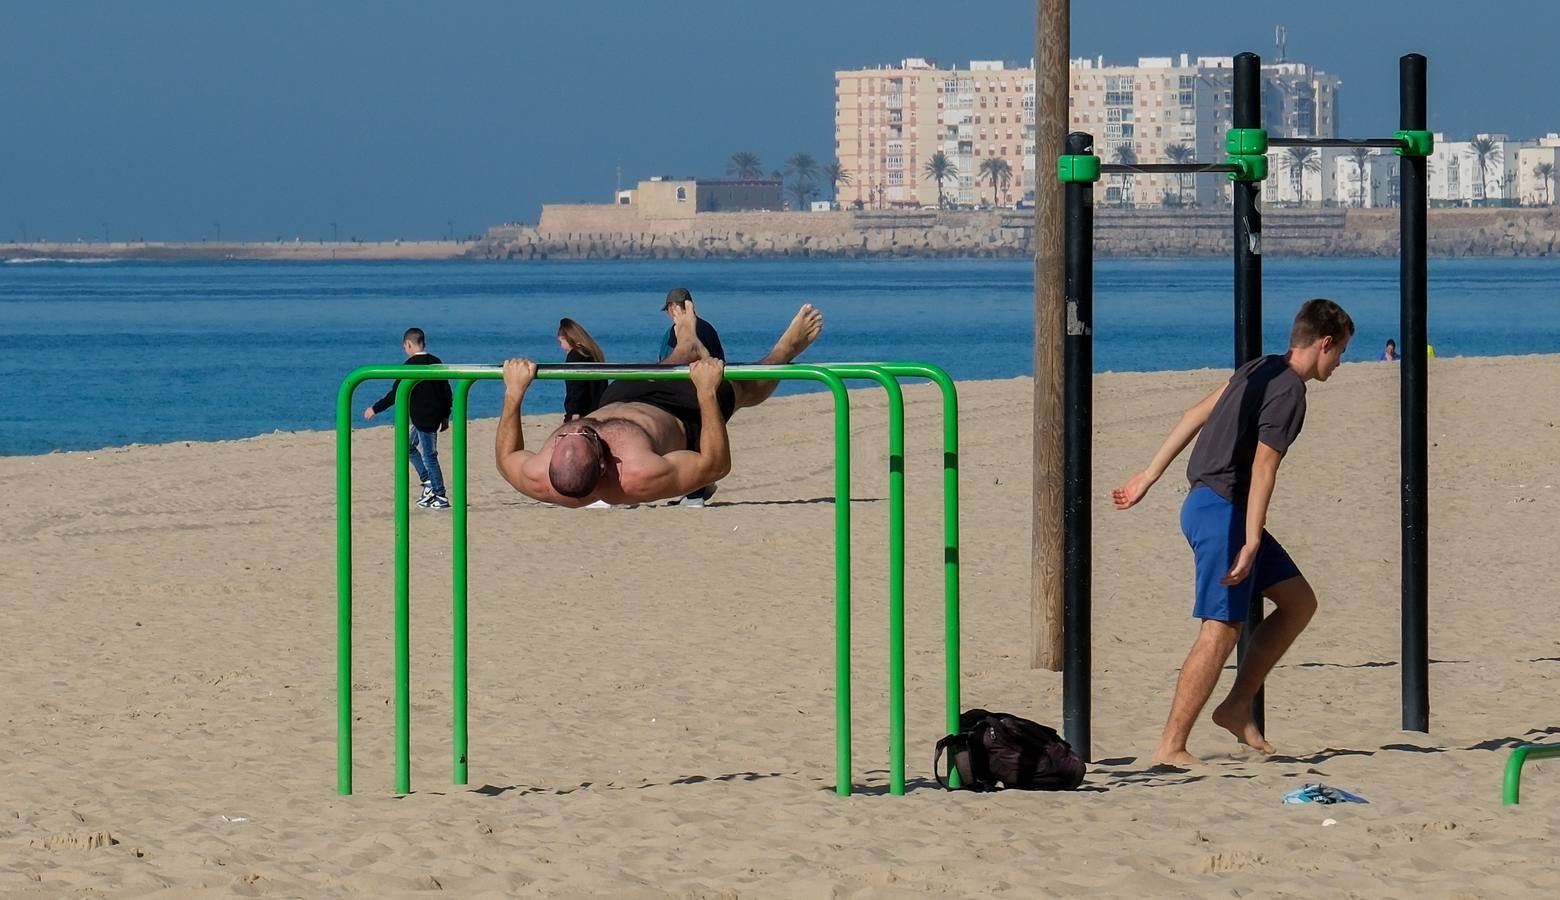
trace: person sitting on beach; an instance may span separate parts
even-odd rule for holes
[[[603,351],[586,329],[574,320],[564,317],[559,323],[557,337],[560,348],[566,352],[565,363],[601,363],[606,361]],[[606,382],[597,380],[570,380],[565,385],[564,421],[569,422],[587,416],[600,405],[602,393],[606,390]]]
[[[1389,338],[1386,342],[1384,350],[1379,359],[1382,361],[1397,361],[1398,357],[1395,340]]]
[[[1306,381],[1326,381],[1339,364],[1356,328],[1350,316],[1334,301],[1317,298],[1303,304],[1294,320],[1288,354],[1263,356],[1240,367],[1229,380],[1185,412],[1147,467],[1111,492],[1114,505],[1121,511],[1136,505],[1193,438],[1201,432],[1188,464],[1189,492],[1181,507],[1181,527],[1194,553],[1196,585],[1194,616],[1202,621],[1197,638],[1181,670],[1166,725],[1152,758],[1154,763],[1185,767],[1199,761],[1187,751],[1187,740],[1247,620],[1250,605],[1268,597],[1277,609],[1256,628],[1228,695],[1212,714],[1214,722],[1233,733],[1238,740],[1267,755],[1274,752],[1253,719],[1253,703],[1269,672],[1307,625],[1318,606],[1314,591],[1284,549],[1264,527],[1279,464],[1301,431],[1306,413]]]
[[[536,376],[536,363],[520,357],[504,363],[505,394],[495,444],[496,465],[502,477],[517,490],[533,499],[577,509],[601,500],[613,504],[642,503],[684,495],[719,480],[730,472],[731,460],[726,423],[736,409],[759,405],[779,386],[776,380],[728,382],[724,378],[724,361],[702,355],[689,365],[689,380],[615,381],[609,385],[597,410],[591,416],[562,424],[534,451],[525,449],[521,421],[522,398]],[[822,313],[810,305],[803,305],[760,365],[788,364],[812,344],[823,328]],[[679,346],[697,341],[692,307],[678,309],[674,316]]]

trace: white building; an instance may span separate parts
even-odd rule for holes
[[[1376,208],[1396,205],[1400,164],[1400,159],[1393,150],[1376,148],[1361,153],[1349,148],[1333,155],[1333,189],[1330,199],[1335,206],[1348,208]]]
[[[1432,204],[1455,205],[1472,205],[1518,198],[1520,189],[1518,168],[1522,149],[1539,146],[1533,141],[1514,141],[1504,134],[1478,134],[1470,141],[1448,141],[1442,134],[1436,133],[1434,150],[1429,162],[1429,199]]]
[[[1560,171],[1560,134],[1551,133],[1538,140],[1536,146],[1524,147],[1517,151],[1515,170],[1516,178],[1516,188],[1513,196],[1524,205],[1543,206],[1556,204],[1556,171]],[[1542,172],[1540,166],[1548,166],[1548,173]]]

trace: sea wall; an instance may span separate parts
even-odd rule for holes
[[[494,228],[471,248],[472,256],[500,259],[710,258],[715,257],[1024,257],[1032,255],[1033,217],[1030,211],[782,212],[702,213],[691,219],[667,220],[642,219],[633,208],[602,205],[548,205],[538,225]],[[1308,210],[1274,209],[1263,212],[1262,251],[1267,256],[1395,256],[1399,250],[1398,210]],[[1101,208],[1096,209],[1095,253],[1100,256],[1227,256],[1231,239],[1230,211],[1128,210]],[[1560,254],[1560,209],[1436,209],[1429,212],[1429,252],[1438,256],[1544,256]]]

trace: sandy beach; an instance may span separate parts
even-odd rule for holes
[[[358,429],[354,441],[356,794],[336,795],[334,435],[325,432],[1,458],[0,627],[0,897],[382,896],[839,897],[1239,896],[1462,897],[1554,895],[1560,888],[1560,759],[1530,763],[1520,807],[1500,805],[1507,746],[1560,738],[1560,629],[1552,610],[1560,512],[1560,356],[1431,361],[1431,734],[1400,731],[1397,369],[1390,363],[1352,363],[1310,390],[1306,430],[1282,467],[1270,524],[1319,591],[1321,612],[1267,684],[1270,759],[1245,752],[1204,716],[1189,746],[1206,763],[1186,773],[1147,765],[1191,638],[1191,558],[1177,525],[1184,457],[1136,510],[1111,510],[1107,490],[1146,462],[1178,415],[1228,373],[1106,374],[1096,380],[1093,766],[1078,793],[943,793],[930,778],[933,744],[943,733],[940,403],[932,387],[908,387],[908,795],[887,797],[885,408],[880,389],[853,391],[855,797],[834,795],[831,420],[825,395],[788,396],[739,414],[731,426],[735,469],[707,509],[557,510],[514,494],[492,470],[493,418],[472,423],[471,785],[450,785],[450,515],[412,510],[412,795],[393,796],[391,430]],[[1061,675],[1029,669],[1030,380],[962,383],[963,701],[1061,726]],[[1370,805],[1281,805],[1282,795],[1308,781],[1363,794]],[[474,413],[496,415],[497,394],[473,395]],[[544,415],[527,426],[537,440],[558,418]]]

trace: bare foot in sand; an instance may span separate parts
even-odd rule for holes
[[[1214,722],[1232,733],[1240,743],[1245,744],[1265,755],[1272,755],[1276,750],[1265,738],[1254,722],[1251,703],[1237,704],[1227,701],[1213,711],[1212,718]]]
[[[1184,747],[1174,750],[1170,750],[1158,747],[1152,755],[1152,766],[1171,766],[1179,768],[1190,768],[1201,765],[1201,761],[1190,753]]]
[[[810,304],[804,304],[795,316],[763,362],[770,364],[790,363],[813,343],[821,332],[823,325],[822,313]]]

